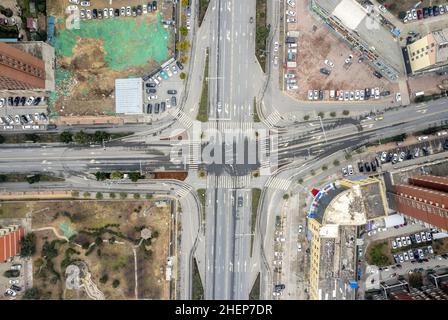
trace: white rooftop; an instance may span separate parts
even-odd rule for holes
[[[367,14],[365,10],[357,3],[352,0],[342,0],[335,8],[332,14],[338,17],[344,25],[353,30],[356,30],[361,21],[365,18]]]
[[[143,80],[140,78],[130,78],[126,79],[115,79],[115,97],[116,113],[127,114],[139,114],[143,113]]]

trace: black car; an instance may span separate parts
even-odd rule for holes
[[[177,94],[177,90],[168,90],[167,93],[170,94],[174,95]]]
[[[370,172],[371,170],[370,164],[367,162],[365,162],[364,165],[366,169],[367,172]]]
[[[427,147],[425,145],[423,148],[422,146],[423,155],[426,156],[429,154],[429,151]],[[445,144],[446,146],[446,143]]]
[[[23,289],[22,288],[18,286],[13,284],[10,288],[15,291],[19,292]]]
[[[98,14],[98,10],[97,9],[93,9],[92,14],[92,18],[95,19],[96,19]]]
[[[160,105],[159,103],[156,103],[154,109],[154,113],[158,114],[159,113]]]
[[[154,83],[146,83],[146,87],[153,88],[157,87],[156,86],[156,84]]]
[[[323,90],[319,90],[319,99],[322,100],[323,98]]]
[[[283,290],[285,289],[285,285],[283,284],[279,284],[274,286],[274,290],[277,291]]]
[[[20,97],[16,97],[14,100],[14,105],[17,106],[19,105],[20,101]]]
[[[139,5],[137,7],[137,13],[138,15],[142,15],[142,7],[143,6]]]
[[[114,12],[114,14],[117,18],[120,14],[120,10],[119,9],[115,9]]]
[[[24,106],[26,102],[26,97],[21,97],[20,102],[22,106]]]
[[[406,160],[410,160],[413,159],[413,155],[411,151],[412,150],[408,150],[406,156]]]
[[[153,1],[152,6],[153,4],[153,11],[156,11],[157,9],[157,1]]]
[[[182,70],[184,69],[183,65],[178,61],[176,61],[176,64],[179,69]]]
[[[148,94],[152,94],[157,92],[157,90],[153,88],[150,88],[146,89],[146,91]]]
[[[34,100],[33,105],[39,105],[39,104],[42,100],[42,98],[40,97],[38,97]]]
[[[101,8],[99,11],[98,9],[98,18],[101,19],[102,19],[102,15],[103,15]]]
[[[21,122],[26,123],[28,123],[28,121],[26,117],[24,116],[26,115],[22,115],[20,116]]]
[[[448,139],[446,139],[443,144],[443,148],[446,150],[448,150]]]
[[[177,100],[175,96],[172,96],[171,99],[171,105],[174,107],[178,106],[177,105]]]
[[[132,15],[135,16],[137,15],[137,9],[134,5],[132,8]]]
[[[147,8],[148,12],[152,12],[153,7],[152,9],[152,3],[148,3]]]
[[[428,9],[428,14],[429,16],[433,16],[433,9],[434,8],[430,7]]]
[[[161,102],[161,112],[164,112],[166,109],[166,103],[165,102]]]
[[[385,90],[387,91],[382,91],[380,94],[380,96],[389,96],[390,95],[390,91],[389,91]]]
[[[376,165],[375,161],[372,161],[371,164],[372,171],[376,171],[377,166]]]
[[[382,75],[382,74],[377,71],[373,71],[375,72],[373,73],[375,77],[380,78],[384,77]]]
[[[365,90],[365,99],[369,99],[371,95],[371,90],[367,88]]]
[[[238,197],[238,207],[242,207],[243,205],[243,197],[239,196],[241,197]]]
[[[426,6],[424,9],[423,7],[423,18],[427,18],[429,14],[428,9]]]
[[[8,100],[8,104],[9,106],[13,106],[14,104],[14,98],[13,97],[9,97]]]
[[[358,162],[358,166],[359,172],[364,172],[364,167],[362,162]]]
[[[321,68],[320,70],[320,74],[321,73],[325,75],[330,75],[331,73],[331,71],[325,68]]]
[[[440,12],[439,11],[439,7],[437,6],[433,6],[433,10],[434,16],[438,16]]]
[[[147,106],[147,113],[150,114],[152,113],[152,104],[149,103]]]

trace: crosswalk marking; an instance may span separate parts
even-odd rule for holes
[[[267,187],[269,188],[283,190],[288,190],[291,184],[291,181],[286,179],[278,178],[274,177],[276,178],[274,178],[268,182]]]
[[[192,189],[192,187],[188,185],[183,185],[181,188],[176,190],[175,193],[179,198],[182,198],[188,195],[188,193],[190,193]]]
[[[211,130],[217,130],[221,131],[230,130],[237,130],[237,129],[246,131],[251,130],[253,130],[253,123],[251,122],[239,122],[223,121],[218,123],[214,122],[208,122],[206,125],[206,129]]]
[[[281,119],[281,114],[277,111],[275,111],[269,115],[266,119],[266,122],[272,126],[275,126]]]
[[[194,142],[192,141],[189,146],[189,154],[187,160],[187,164],[189,165],[189,169],[195,171],[197,171],[200,160],[201,154],[201,142],[199,141]]]
[[[215,178],[217,177],[214,175],[208,175],[207,178],[207,188],[229,189],[233,189],[246,188],[250,186],[251,180],[251,176],[249,173],[248,175],[242,176],[218,176],[216,181]]]
[[[192,122],[191,118],[182,111],[178,109],[172,109],[169,111],[169,115],[170,114],[180,122],[184,127],[188,129],[192,126],[193,122]]]

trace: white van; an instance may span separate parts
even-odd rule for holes
[[[160,82],[156,77],[152,77],[154,78],[151,78],[152,83],[153,82],[158,86],[160,86]]]

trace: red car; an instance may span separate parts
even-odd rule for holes
[[[418,9],[417,11],[417,15],[418,19],[419,20],[423,19],[423,13],[422,9]]]

